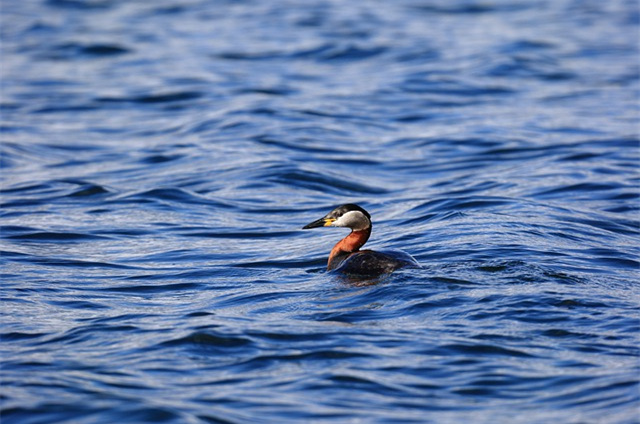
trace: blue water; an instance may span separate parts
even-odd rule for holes
[[[537,0],[257,1],[5,0],[1,11],[2,143],[1,423],[281,423],[285,422],[418,423],[640,423],[640,129],[639,4],[635,1]],[[372,214],[375,227],[367,248],[405,250],[423,265],[366,281],[325,273],[328,250],[346,233],[343,229],[300,230],[341,203],[358,203]]]

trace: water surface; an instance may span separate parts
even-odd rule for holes
[[[2,334],[2,423],[242,423],[249,422],[550,423],[635,423],[640,419],[639,364],[639,82],[637,1],[542,1],[204,1],[30,0],[2,5]],[[329,249],[345,232],[338,229],[299,230],[341,203],[359,203],[373,215],[374,229],[368,248],[406,250],[424,266],[372,280],[347,279],[324,272]]]

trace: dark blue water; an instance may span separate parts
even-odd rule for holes
[[[2,254],[1,423],[223,423],[342,422],[383,423],[640,423],[640,271],[639,4],[635,1],[538,0],[258,1],[2,0]],[[346,279],[323,271],[330,248],[345,232],[339,229],[299,230],[339,204],[359,203],[373,215],[374,229],[368,248],[406,250],[424,266],[372,280]]]

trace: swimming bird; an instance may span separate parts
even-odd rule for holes
[[[327,270],[354,275],[375,276],[390,272],[403,267],[421,267],[411,255],[404,252],[389,250],[383,251],[359,250],[368,240],[371,234],[372,228],[371,216],[366,210],[355,204],[345,204],[334,209],[323,217],[306,225],[303,229],[322,227],[346,227],[351,229],[351,233],[336,244],[331,251],[328,260]]]

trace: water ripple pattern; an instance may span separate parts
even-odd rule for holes
[[[638,423],[640,419],[640,263],[639,10],[637,1],[517,0],[214,1],[29,0],[2,2],[1,240],[1,423],[203,423]],[[367,281],[325,273],[328,251],[345,232],[336,228],[302,232],[301,227],[342,203],[358,203],[372,213],[374,228],[369,248],[406,250],[423,265]]]

